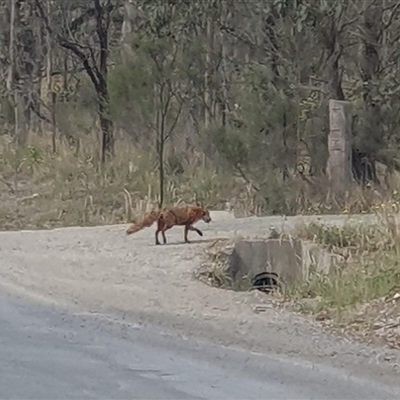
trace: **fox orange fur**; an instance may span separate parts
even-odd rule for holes
[[[159,245],[160,243],[158,238],[160,231],[163,238],[163,244],[167,243],[165,232],[175,226],[184,226],[184,239],[185,243],[189,243],[188,236],[188,231],[195,231],[198,235],[203,236],[203,233],[198,229],[192,226],[193,224],[201,220],[207,223],[211,222],[211,218],[209,212],[205,207],[190,205],[188,206],[166,207],[157,211],[152,211],[149,213],[145,214],[143,218],[137,222],[133,224],[126,230],[126,234],[131,234],[153,225],[154,222],[157,222],[157,229],[155,235],[155,244]]]

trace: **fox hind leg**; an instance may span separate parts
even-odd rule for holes
[[[159,238],[158,240],[158,235],[160,231],[157,229],[155,235],[155,243],[156,245],[160,245]]]
[[[187,225],[185,225],[184,230],[184,241],[185,243],[189,243],[188,236],[189,226]]]
[[[165,230],[163,230],[161,231],[163,239],[163,244],[166,244],[167,242],[166,235],[165,234]]]
[[[161,244],[158,238],[160,232],[161,232],[163,237],[164,243],[165,245],[165,235],[163,229],[164,231],[164,224],[162,220],[160,218],[157,222],[157,229],[155,235],[155,243],[156,245],[160,245]]]
[[[165,233],[165,229],[161,230],[159,230],[157,229],[155,236],[155,243],[156,245],[160,245],[161,244],[158,238],[159,233],[161,232],[162,237],[163,241],[163,244],[166,244],[167,242]]]
[[[161,231],[163,239],[163,243],[166,244],[167,242],[166,236],[165,233],[166,231],[172,228],[172,226],[164,226],[164,227]]]
[[[163,239],[163,244],[166,244],[167,242],[166,236],[165,233],[166,231],[172,228],[172,226],[167,224],[163,224],[163,226],[161,230],[161,232]]]

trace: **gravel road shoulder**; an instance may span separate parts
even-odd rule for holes
[[[207,286],[192,277],[193,270],[200,263],[205,247],[217,238],[229,237],[237,230],[256,234],[267,231],[271,225],[277,226],[290,225],[301,219],[268,218],[216,222],[207,226],[199,222],[199,228],[204,230],[204,237],[200,240],[192,233],[193,243],[184,246],[182,228],[173,228],[168,235],[169,244],[165,246],[154,246],[154,229],[147,229],[129,237],[124,235],[125,225],[90,228],[69,228],[44,231],[0,232],[0,277],[2,286],[10,291],[40,301],[52,302],[78,312],[103,313],[122,318],[132,318],[144,324],[154,324],[185,334],[211,340],[215,343],[249,350],[287,356],[347,369],[351,374],[372,377],[386,383],[398,382],[400,352],[385,348],[374,348],[323,332],[317,324],[300,315],[274,308],[268,297],[258,292],[242,293],[221,290]],[[257,305],[263,305],[264,312],[255,314],[254,310]]]

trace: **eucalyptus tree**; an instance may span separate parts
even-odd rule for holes
[[[31,0],[34,4],[37,14],[51,38],[62,48],[72,54],[79,63],[92,82],[97,98],[98,115],[102,133],[101,150],[101,160],[105,162],[107,155],[114,154],[114,145],[113,122],[110,115],[109,104],[108,74],[109,70],[110,38],[114,27],[113,12],[120,10],[118,0],[93,0],[89,1],[79,0],[64,0],[50,1],[50,7],[45,8],[41,0]]]

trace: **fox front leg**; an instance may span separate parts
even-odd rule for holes
[[[202,230],[201,232],[198,228],[196,228],[191,225],[189,227],[188,225],[188,230],[196,232],[199,236],[203,236]]]
[[[167,230],[170,228],[168,225],[166,225],[164,220],[160,219],[157,222],[156,241],[156,245],[160,245],[161,244],[158,239],[158,235],[160,231],[161,232],[163,240],[163,243],[166,244],[167,242],[165,232]]]
[[[202,231],[197,228],[196,228],[192,226],[191,225],[189,229],[196,232],[198,235],[202,237],[203,235]]]
[[[155,243],[156,245],[160,245],[160,243],[158,237],[160,230],[159,232],[158,228],[155,234]]]
[[[188,225],[185,225],[184,232],[184,242],[186,243],[190,243],[188,239],[188,232],[190,228]]]
[[[165,232],[164,230],[158,231],[160,230],[157,230],[155,236],[155,243],[156,245],[160,245],[161,244],[158,238],[159,232],[161,232],[163,240],[163,244],[166,244],[167,242]]]
[[[164,244],[168,243],[167,242],[166,235],[165,234],[165,230],[164,230],[160,233],[162,233],[163,241]]]

